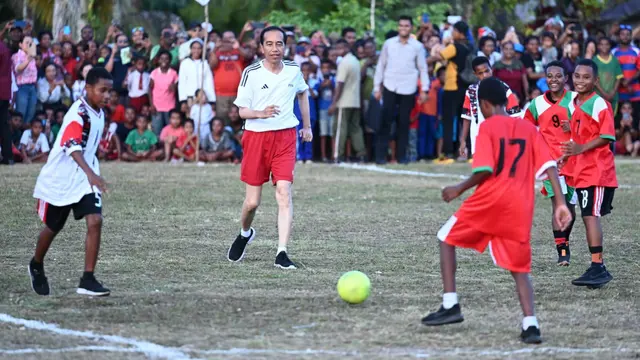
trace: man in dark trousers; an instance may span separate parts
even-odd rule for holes
[[[0,41],[0,137],[2,141],[1,145],[2,149],[2,164],[13,164],[13,158],[11,142],[11,138],[8,120],[9,118],[9,102],[12,96],[11,63],[11,54],[10,50],[3,41]]]

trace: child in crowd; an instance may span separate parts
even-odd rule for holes
[[[158,142],[157,136],[153,132],[148,129],[149,122],[148,118],[142,115],[138,115],[136,122],[136,130],[129,133],[125,142],[126,146],[126,152],[122,154],[122,159],[131,162],[150,161],[154,161],[163,156],[163,150],[155,148]]]
[[[544,32],[542,35],[542,65],[546,67],[547,63],[558,60],[558,51],[556,47],[555,40],[555,35],[551,32]],[[535,98],[532,95],[531,98]]]
[[[106,121],[103,131],[102,138],[99,144],[98,153],[98,159],[101,160],[111,161],[114,160],[120,161],[122,152],[121,149],[121,144],[119,140],[118,136],[114,136],[116,132],[118,125],[114,122],[110,122]]]
[[[632,118],[633,110],[630,102],[624,102],[620,109],[621,118],[620,127],[617,132],[617,140],[615,150],[615,154],[626,155],[630,155],[633,157],[637,156],[640,149],[640,140],[638,140],[638,135],[637,131],[633,129],[633,116]]]
[[[225,127],[225,130],[229,135],[234,145],[235,157],[234,163],[238,163],[242,158],[243,151],[242,150],[242,138],[244,130],[244,121],[239,115],[239,110],[237,106],[233,105],[230,109],[228,115],[229,121],[230,121],[229,125]]]
[[[68,109],[63,107],[56,109],[54,116],[54,120],[51,126],[51,134],[54,142],[60,130],[64,119],[64,117]]]
[[[148,118],[152,117],[151,116],[150,105],[147,104],[142,106],[140,111],[139,114],[144,116]],[[151,130],[151,127],[150,128]]]
[[[180,111],[174,109],[169,112],[170,116],[169,125],[166,125],[162,130],[160,134],[160,140],[164,145],[165,162],[169,162],[171,158],[171,155],[176,147],[176,143],[179,138],[184,137],[185,131],[182,125],[182,115]]]
[[[149,91],[152,119],[152,126],[154,133],[159,134],[165,126],[169,124],[172,110],[175,106],[178,75],[176,71],[170,67],[172,56],[167,50],[160,50],[157,56],[159,67],[151,72],[149,86]]]
[[[122,145],[125,144],[128,136],[130,132],[136,128],[135,119],[136,121],[136,114],[134,108],[128,107],[124,112],[124,121],[119,124],[118,125],[116,132]]]
[[[321,64],[322,79],[319,85],[319,93],[318,102],[320,129],[319,128],[321,142],[320,143],[321,156],[323,162],[328,162],[331,155],[331,149],[333,149],[332,138],[333,131],[332,127],[333,123],[333,116],[329,115],[328,110],[332,103],[335,86],[335,76],[332,72],[335,70],[332,62],[328,60],[323,60]],[[331,144],[330,152],[327,152],[326,146],[328,140]]]
[[[110,121],[114,122],[119,123],[123,122],[125,118],[125,107],[120,104],[119,94],[117,90],[113,89],[110,92],[110,99],[107,107],[111,113],[111,117]]]
[[[11,119],[10,128],[12,143],[15,148],[19,146],[23,131],[23,115],[18,112],[13,112],[11,115]],[[14,156],[16,155],[14,151]],[[19,150],[18,153],[19,156]]]
[[[181,137],[177,139],[176,146],[173,150],[174,160],[181,162],[184,161],[192,162],[196,161],[199,157],[199,140],[197,136],[194,132],[195,128],[194,121],[191,119],[186,119],[184,126],[184,133]]]
[[[202,89],[198,89],[195,94],[196,98],[196,102],[192,105],[189,114],[189,118],[191,118],[196,126],[200,126],[196,130],[198,131],[196,135],[202,139],[206,138],[210,132],[210,124],[215,115],[214,109],[212,107],[208,102],[206,95]]]
[[[149,103],[148,95],[149,91],[150,76],[146,70],[146,59],[143,57],[136,57],[133,62],[134,66],[130,68],[126,78],[123,87],[126,86],[128,90],[129,101],[129,105],[135,109],[137,113],[141,113],[142,107],[144,105],[148,105]]]
[[[47,161],[48,155],[50,150],[48,141],[43,132],[43,125],[42,121],[33,120],[30,129],[25,130],[20,141],[20,147],[19,147],[22,157],[22,159],[25,164],[29,164],[33,162],[38,163],[43,163]]]
[[[303,77],[309,88],[309,94],[308,98],[309,100],[310,118],[311,128],[314,129],[317,116],[316,110],[317,112],[316,100],[318,97],[318,92],[320,84],[315,80],[310,77],[313,72],[312,64],[308,62],[301,63],[301,70]],[[298,163],[311,163],[313,158],[313,147],[311,142],[302,142],[302,138],[298,137],[297,152],[297,157]],[[299,121],[298,127],[298,131],[302,130],[303,123],[300,108],[296,97],[294,104],[294,113]]]
[[[418,117],[417,156],[419,160],[436,158],[435,152],[438,139],[437,129],[440,127],[439,122],[439,109],[440,95],[444,81],[445,67],[440,67],[436,73],[436,77],[431,81],[428,99],[425,103],[420,104],[416,100],[416,107],[418,110]]]
[[[203,151],[200,155],[200,161],[213,162],[232,161],[235,153],[234,146],[229,134],[223,130],[224,124],[222,119],[215,117],[211,123],[211,132],[202,142],[202,147]]]

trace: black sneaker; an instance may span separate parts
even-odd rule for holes
[[[45,275],[43,264],[37,264],[32,260],[28,266],[28,270],[31,280],[31,286],[34,292],[35,292],[39,295],[45,296],[50,295],[50,287],[47,279]]]
[[[446,309],[441,305],[437,312],[433,312],[422,319],[422,324],[429,326],[436,326],[448,324],[459,323],[464,320],[463,316],[461,312],[461,308],[459,304],[455,304],[454,306],[449,309]]]
[[[240,233],[232,244],[228,251],[227,257],[229,261],[236,262],[241,261],[245,255],[246,250],[246,246],[255,238],[255,232],[254,228],[250,228],[250,237],[243,237]]]
[[[583,275],[578,278],[573,280],[572,284],[576,286],[586,286],[592,288],[598,288],[603,286],[612,280],[613,276],[608,272],[604,264],[592,264],[586,271]]]
[[[110,295],[110,290],[104,287],[101,283],[97,281],[93,275],[89,276],[83,276],[80,281],[77,291],[77,294],[92,296],[106,296]]]
[[[538,327],[531,325],[533,326],[529,326],[526,330],[522,330],[522,331],[520,336],[522,341],[527,344],[540,344],[542,341],[541,335],[540,331]]]
[[[282,269],[297,269],[296,265],[290,260],[286,252],[284,251],[280,251],[277,255],[275,261],[274,266],[278,267]]]
[[[570,262],[570,249],[568,244],[562,244],[560,245],[556,245],[557,250],[558,254],[558,258],[557,265],[560,266],[569,266]]]

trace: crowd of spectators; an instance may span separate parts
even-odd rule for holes
[[[313,145],[299,144],[298,162],[373,161],[378,163],[432,160],[443,165],[458,161],[457,146],[464,92],[469,84],[470,59],[476,56],[487,56],[494,70],[494,75],[508,84],[525,109],[530,100],[546,90],[544,66],[551,61],[561,60],[569,76],[568,89],[572,87],[571,74],[580,58],[592,58],[599,67],[598,93],[611,103],[616,113],[618,137],[616,153],[637,156],[640,148],[640,50],[633,44],[640,39],[640,30],[627,25],[614,25],[606,29],[587,28],[578,23],[566,24],[557,17],[551,18],[532,35],[526,37],[511,28],[500,36],[487,26],[474,29],[459,19],[439,24],[402,17],[398,22],[398,30],[389,32],[383,45],[378,43],[364,29],[344,28],[340,34],[326,34],[320,29],[304,35],[296,26],[282,25],[288,35],[284,57],[298,64],[309,87],[312,126],[316,135]],[[99,151],[100,159],[117,161],[218,162],[239,162],[242,158],[243,121],[233,105],[243,70],[262,57],[258,38],[265,23],[248,21],[238,35],[231,30],[219,31],[206,23],[191,23],[186,32],[174,23],[160,31],[158,44],[153,44],[145,28],[124,29],[114,22],[100,42],[91,26],[82,27],[80,39],[64,31],[56,35],[47,30],[36,32],[28,21],[9,21],[0,32],[0,72],[9,65],[10,81],[0,75],[0,112],[9,111],[7,134],[3,140],[2,162],[44,162],[60,128],[67,108],[83,95],[85,74],[93,67],[102,66],[112,73],[114,80],[110,103],[105,110],[107,124]],[[297,105],[294,112],[300,118]]]

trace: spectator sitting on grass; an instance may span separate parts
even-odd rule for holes
[[[134,108],[128,107],[124,113],[124,122],[119,123],[116,132],[122,144],[126,143],[127,138],[130,132],[131,132],[136,128],[135,124],[136,114]]]
[[[234,162],[239,162],[242,158],[242,138],[244,130],[244,121],[240,118],[239,114],[239,110],[237,106],[233,105],[230,109],[228,115],[229,121],[230,121],[229,125],[225,127],[225,130],[229,135],[234,145],[235,154],[235,158]]]
[[[167,163],[171,159],[171,155],[176,147],[177,140],[185,135],[184,129],[182,125],[182,115],[179,110],[174,109],[170,111],[170,117],[169,124],[165,126],[162,130],[160,134],[160,141],[164,144],[164,148],[165,160]]]
[[[176,148],[173,149],[174,160],[176,160],[180,162],[185,161],[192,162],[196,161],[199,157],[199,140],[196,134],[194,134],[194,121],[191,119],[186,119],[184,126],[184,133],[181,137],[177,139],[176,144]]]
[[[200,156],[200,161],[211,162],[231,161],[234,157],[234,147],[228,133],[223,130],[224,125],[222,119],[215,117],[211,123],[211,132],[207,137],[203,139],[202,144],[203,152]]]
[[[148,129],[149,122],[148,118],[142,115],[138,115],[136,122],[136,130],[129,133],[125,142],[126,146],[126,152],[122,154],[122,160],[133,162],[150,161],[154,161],[163,156],[163,150],[156,148],[158,140],[155,134]]]
[[[52,121],[51,128],[51,134],[54,142],[60,130],[65,116],[68,108],[62,107],[57,109],[56,110],[54,114],[54,121]]]
[[[107,160],[105,161],[115,160],[120,161],[122,156],[121,144],[119,140],[118,136],[114,136],[118,125],[114,122],[110,122],[106,121],[104,126],[102,138],[99,145],[98,154],[98,158],[101,160]]]
[[[632,116],[633,110],[631,102],[624,102],[621,106],[620,110],[621,118],[620,127],[617,132],[616,154],[625,155],[630,155],[633,157],[637,157],[640,149],[640,140],[638,140],[638,133],[633,127],[634,120]]]
[[[43,163],[47,161],[48,155],[50,150],[48,141],[46,137],[43,133],[43,125],[41,121],[31,121],[31,129],[25,130],[20,141],[20,149],[23,161],[25,164],[29,164],[33,162],[38,163]]]

